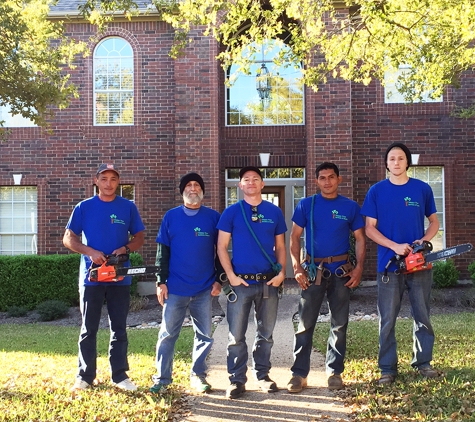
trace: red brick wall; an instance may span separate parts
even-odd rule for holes
[[[414,153],[421,153],[420,165],[443,165],[445,169],[446,227],[448,245],[472,241],[475,227],[474,119],[464,121],[449,115],[455,105],[467,105],[475,100],[475,78],[467,76],[462,79],[462,89],[448,89],[442,104],[418,105],[384,105],[382,90],[379,84],[373,83],[367,87],[333,79],[316,93],[307,89],[305,99],[306,124],[302,126],[260,127],[226,127],[224,115],[224,72],[214,58],[218,53],[218,45],[197,33],[185,56],[173,61],[168,54],[173,38],[170,28],[164,23],[150,21],[115,23],[103,36],[120,35],[133,46],[135,65],[135,124],[129,127],[93,127],[92,56],[94,44],[90,44],[91,56],[77,60],[77,68],[71,72],[73,81],[79,86],[80,98],[73,100],[69,109],[58,111],[52,125],[52,135],[35,128],[14,129],[8,142],[0,144],[0,185],[12,185],[12,173],[23,173],[23,184],[38,185],[39,253],[68,253],[62,244],[63,229],[75,204],[93,193],[93,176],[100,162],[113,161],[122,171],[122,182],[135,184],[137,203],[147,228],[145,245],[142,251],[147,262],[154,262],[155,238],[163,213],[182,202],[177,189],[180,176],[190,171],[201,172],[206,184],[205,204],[219,210],[224,208],[224,172],[225,168],[259,164],[259,152],[271,152],[270,167],[307,167],[307,194],[315,193],[314,170],[321,161],[335,161],[339,166],[344,179],[340,192],[362,203],[369,186],[386,176],[382,156],[387,145],[396,140],[406,142]],[[69,32],[86,41],[95,34],[94,27],[77,23],[69,26]],[[370,241],[364,279],[375,278],[375,247]],[[471,252],[455,260],[466,278],[466,265],[475,258]]]

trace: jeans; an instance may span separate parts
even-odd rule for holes
[[[79,368],[78,377],[90,384],[96,379],[97,337],[101,315],[101,310],[106,299],[110,329],[109,358],[112,382],[118,383],[129,377],[125,374],[129,368],[127,358],[127,352],[128,344],[126,326],[130,303],[130,285],[118,286],[111,283],[104,283],[97,286],[80,286],[80,308],[82,316],[82,322],[78,345],[79,349]]]
[[[207,368],[206,359],[213,343],[212,332],[212,304],[211,287],[193,297],[176,295],[169,293],[163,307],[162,320],[156,348],[156,362],[157,374],[152,377],[155,384],[160,383],[168,386],[172,381],[172,370],[175,345],[180,333],[186,314],[186,310],[189,309],[194,331],[194,340],[192,356],[192,360],[191,375],[206,376]]]
[[[407,274],[388,274],[389,278],[387,284],[382,281],[382,273],[378,273],[378,295],[379,329],[379,365],[382,374],[397,375],[398,369],[397,347],[395,335],[396,320],[400,310],[404,290],[407,288],[414,323],[413,330],[413,354],[411,364],[414,368],[421,368],[428,367],[431,361],[435,336],[430,320],[430,296],[432,281],[432,270],[425,270]]]
[[[292,374],[306,378],[310,370],[310,358],[312,350],[313,335],[323,300],[326,292],[331,318],[330,332],[327,344],[326,363],[326,375],[341,374],[344,370],[344,360],[346,352],[346,338],[348,323],[350,295],[350,289],[344,285],[350,277],[339,278],[333,274],[327,279],[322,278],[321,285],[311,284],[306,290],[302,290],[299,305],[299,323],[294,339],[294,362],[291,370]]]
[[[246,371],[247,373],[248,350],[245,336],[247,329],[252,304],[254,304],[254,319],[256,326],[256,332],[252,354],[253,362],[253,372],[256,379],[260,380],[267,376],[271,367],[270,357],[273,344],[273,332],[277,318],[278,300],[278,287],[268,286],[269,298],[263,298],[264,282],[247,286],[241,285],[233,287],[238,299],[233,303],[227,302],[227,318],[229,326],[229,334],[227,350],[227,367],[231,384],[238,382],[245,384],[247,380]]]

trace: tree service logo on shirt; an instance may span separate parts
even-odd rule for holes
[[[197,227],[194,229],[195,236],[199,237],[206,236],[204,237],[208,237],[211,235],[207,232],[201,231],[201,228]]]
[[[411,199],[410,197],[405,197],[404,199],[406,208],[408,206],[410,206],[419,207],[419,203],[415,201],[411,201]]]
[[[116,215],[115,214],[111,214],[110,216],[111,224],[120,224],[124,225],[126,223],[122,220],[118,219]]]
[[[333,210],[332,213],[332,219],[338,219],[347,221],[348,220],[347,216],[342,215],[341,216],[337,210]]]

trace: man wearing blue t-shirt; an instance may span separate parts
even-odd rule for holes
[[[206,359],[212,346],[212,296],[220,295],[221,285],[216,278],[216,267],[220,267],[216,255],[216,246],[218,234],[217,225],[220,216],[218,212],[201,204],[205,191],[204,181],[200,175],[193,172],[185,175],[180,180],[179,191],[183,198],[184,204],[167,211],[163,219],[156,239],[157,245],[156,263],[161,269],[157,282],[157,295],[159,303],[163,306],[162,319],[156,349],[156,363],[157,373],[153,377],[154,384],[149,390],[154,393],[159,393],[165,390],[172,381],[172,368],[175,344],[178,338],[188,309],[194,329],[194,340],[190,382],[192,389],[204,394],[212,389],[206,379],[207,371]]]
[[[144,226],[136,206],[132,202],[115,194],[119,184],[119,172],[113,164],[102,164],[97,171],[95,180],[99,193],[95,196],[85,200],[76,205],[66,226],[63,243],[68,249],[81,254],[79,277],[80,306],[82,317],[82,323],[79,341],[79,371],[72,390],[81,390],[91,387],[96,376],[96,360],[97,354],[96,341],[104,300],[106,301],[110,325],[109,359],[112,382],[118,388],[129,391],[138,389],[125,373],[128,369],[127,352],[128,344],[126,328],[127,315],[129,310],[131,277],[127,276],[117,282],[94,282],[89,279],[89,269],[92,264],[99,266],[105,262],[108,255],[127,254],[140,248],[144,242]],[[123,264],[130,267],[130,260]]]
[[[338,187],[342,180],[337,166],[333,163],[324,162],[318,166],[315,173],[317,186],[320,190],[320,194],[301,200],[297,206],[292,217],[293,223],[290,241],[290,251],[295,278],[302,290],[299,306],[299,323],[294,340],[294,362],[291,369],[292,377],[287,386],[288,392],[297,393],[307,386],[307,377],[310,370],[310,358],[312,350],[312,339],[321,305],[326,294],[331,316],[331,329],[327,345],[326,362],[326,372],[328,376],[328,389],[335,390],[343,388],[342,374],[344,370],[344,361],[346,350],[346,337],[349,313],[350,289],[358,286],[362,275],[366,244],[364,232],[364,223],[358,203],[338,194]],[[305,228],[307,255],[303,269],[301,262],[300,239]],[[354,234],[355,242],[356,266],[349,262],[350,233]]]
[[[409,177],[407,171],[411,163],[411,153],[403,143],[395,142],[388,147],[385,154],[385,164],[390,177],[375,184],[368,191],[362,209],[362,214],[366,216],[366,232],[368,237],[378,244],[378,309],[380,321],[379,350],[378,362],[382,377],[378,381],[379,385],[390,384],[394,382],[398,373],[397,345],[395,335],[395,327],[404,291],[407,289],[414,321],[413,338],[413,355],[411,364],[423,377],[430,378],[438,377],[438,373],[431,365],[435,335],[430,320],[430,295],[432,283],[432,270],[428,269],[407,274],[394,273],[398,266],[392,261],[395,255],[406,256],[412,250],[411,245],[429,241],[437,234],[439,226],[433,192],[427,183]],[[428,228],[424,229],[425,216],[428,220]]]
[[[276,383],[269,378],[271,349],[273,345],[273,332],[277,317],[278,299],[278,290],[285,277],[286,252],[284,235],[287,230],[283,214],[279,207],[267,201],[263,201],[261,194],[264,184],[260,170],[256,167],[250,166],[241,169],[239,173],[240,179],[239,186],[243,193],[244,199],[224,210],[219,222],[218,253],[223,268],[236,296],[236,301],[227,303],[227,318],[229,325],[229,340],[227,350],[227,367],[231,383],[226,392],[226,398],[237,399],[246,391],[248,351],[245,337],[250,312],[253,304],[256,327],[256,336],[253,349],[253,372],[260,389],[266,393],[277,391]],[[232,262],[227,250],[232,237]]]

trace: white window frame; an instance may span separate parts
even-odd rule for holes
[[[434,247],[434,250],[439,250],[446,247],[445,214],[446,216],[445,203],[445,183],[444,166],[413,166],[408,169],[408,176],[414,178],[421,180],[429,184],[433,191],[437,209],[437,215],[439,222],[439,230],[436,236],[431,241]],[[425,229],[428,225],[428,221],[426,218],[425,223]]]
[[[114,36],[103,39],[95,48],[93,56],[93,74],[94,122],[94,126],[130,126],[134,125],[134,60],[132,46],[123,38]],[[107,113],[107,122],[101,121],[98,116],[99,104],[103,104],[98,99],[99,96],[107,96],[107,105],[105,109]],[[118,87],[111,88],[107,86],[112,78],[118,79]],[[118,112],[119,120],[110,122],[110,117],[111,111]],[[114,108],[110,107],[113,97],[118,97],[117,102],[118,106]],[[123,86],[123,82],[130,78],[130,87]],[[124,121],[124,112],[130,115],[130,121]],[[100,55],[99,50],[107,49],[108,53],[105,55]],[[99,80],[105,81],[106,87],[100,87]],[[122,47],[118,48],[116,41],[123,43]],[[115,65],[117,66],[116,71],[110,69]],[[130,102],[130,107],[123,107],[128,102]],[[104,73],[99,72],[104,68],[106,69]],[[130,54],[126,53],[130,50]]]
[[[36,186],[0,186],[0,255],[33,255],[37,254],[37,237],[38,229],[37,225],[38,211],[38,203],[37,205],[38,192]],[[12,240],[7,246],[7,236]],[[21,248],[17,247],[18,243],[24,243]],[[19,230],[17,225],[22,225],[23,229]]]

